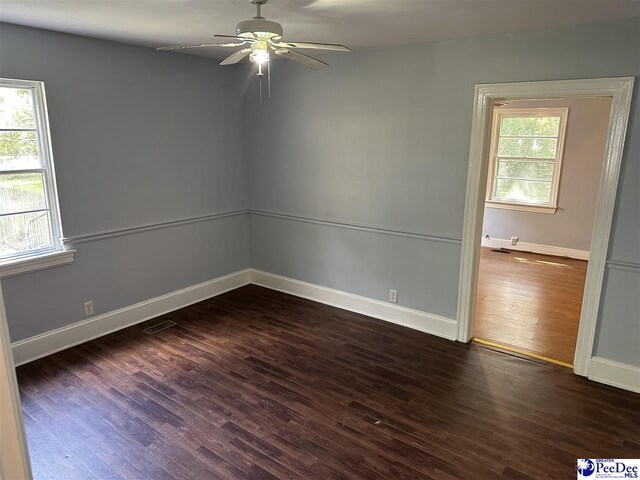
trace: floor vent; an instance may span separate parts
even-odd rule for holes
[[[168,320],[162,322],[158,324],[147,328],[143,330],[145,332],[149,334],[153,334],[171,327],[177,325],[177,323],[173,321]]]

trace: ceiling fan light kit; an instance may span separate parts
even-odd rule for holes
[[[329,51],[350,52],[349,48],[343,45],[305,42],[282,42],[283,29],[280,24],[262,17],[260,8],[269,0],[249,0],[252,4],[256,5],[257,12],[255,17],[239,22],[236,27],[236,35],[214,35],[215,37],[224,38],[237,41],[230,43],[217,43],[161,47],[156,50],[176,50],[196,48],[217,47],[233,48],[238,47],[245,47],[233,53],[222,61],[220,65],[227,65],[236,64],[248,57],[251,62],[256,64],[258,68],[257,74],[260,80],[260,99],[262,103],[262,89],[263,65],[266,64],[270,79],[270,67],[271,53],[297,62],[313,70],[319,70],[326,67],[327,63],[299,51],[299,49],[312,49]]]

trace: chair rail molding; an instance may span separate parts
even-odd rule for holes
[[[398,230],[386,227],[371,225],[342,221],[330,220],[283,213],[260,210],[250,209],[249,212],[252,215],[286,220],[296,222],[301,222],[327,226],[337,228],[341,228],[362,231],[379,234],[418,239],[435,242],[457,244],[461,244],[461,239],[450,235],[432,234]]]
[[[183,218],[141,225],[109,230],[100,232],[72,236],[62,238],[63,245],[71,245],[102,240],[110,238],[140,233],[155,230],[174,227],[196,223],[210,221],[225,218],[249,214],[249,209],[241,209],[217,213]]]
[[[495,100],[510,100],[530,98],[558,98],[596,96],[613,97],[606,141],[603,167],[601,175],[588,270],[574,362],[574,373],[588,377],[592,354],[608,246],[633,89],[634,77],[617,77],[573,80],[543,81],[476,85],[475,90],[464,218],[457,312],[458,326],[457,340],[467,342],[472,338],[475,312],[480,245],[484,210],[493,105]]]

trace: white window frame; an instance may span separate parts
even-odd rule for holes
[[[49,125],[44,83],[39,81],[0,78],[0,87],[31,89],[34,109],[36,136],[39,156],[42,166],[38,168],[10,171],[17,173],[42,172],[43,176],[46,204],[46,208],[49,212],[52,243],[50,247],[20,252],[0,258],[0,277],[3,277],[69,263],[73,261],[74,250],[65,250],[62,241],[62,228],[58,198]],[[0,131],[15,131],[21,129],[1,129]]]
[[[556,214],[557,206],[563,157],[569,108],[542,108],[532,107],[530,108],[495,108],[493,115],[490,154],[486,198],[486,206],[490,208],[497,208],[538,213]],[[527,117],[544,116],[559,115],[560,119],[556,155],[551,186],[550,202],[542,204],[538,203],[510,201],[494,198],[498,157],[498,146],[502,119],[506,117]]]

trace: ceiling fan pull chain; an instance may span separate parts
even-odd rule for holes
[[[268,85],[268,97],[270,100],[271,96],[271,66],[270,68],[271,62],[267,62],[267,73],[268,79],[267,77]]]
[[[260,64],[258,64],[258,72],[257,76],[259,77],[259,93],[260,105],[262,105],[262,79],[263,75],[262,70],[262,65]]]

